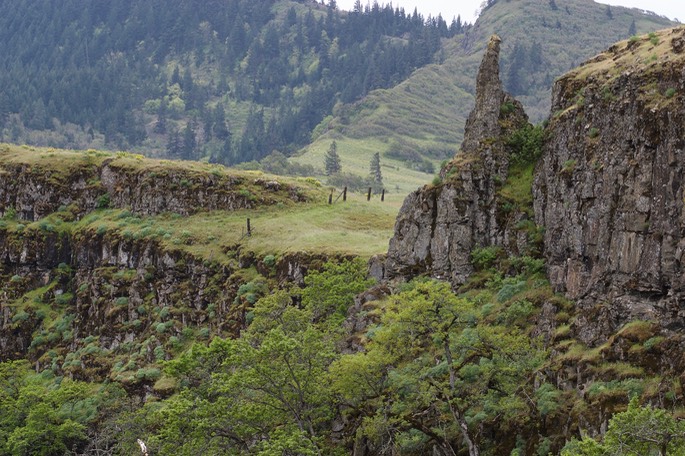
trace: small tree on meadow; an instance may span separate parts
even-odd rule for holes
[[[380,191],[382,189],[383,185],[381,168],[380,159],[380,155],[377,151],[372,157],[370,163],[370,171],[371,177],[373,181],[374,187],[376,191]]]
[[[330,175],[340,173],[341,169],[340,158],[337,152],[337,144],[334,140],[330,145],[326,153],[324,162],[325,170],[326,175]]]

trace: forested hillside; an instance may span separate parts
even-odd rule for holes
[[[311,132],[337,103],[353,103],[374,89],[392,87],[416,69],[431,62],[442,41],[463,31],[459,20],[448,25],[442,18],[428,18],[376,3],[362,8],[360,2],[352,13],[338,12],[334,1],[325,6],[311,1],[247,1],[117,0],[105,2],[25,0],[0,2],[0,127],[4,141],[67,147],[125,148],[173,158],[194,159],[206,157],[228,164],[261,158],[275,149],[289,153],[309,142]]]

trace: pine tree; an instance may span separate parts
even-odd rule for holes
[[[637,30],[636,26],[635,19],[633,18],[628,31],[628,35],[631,37],[636,35],[637,34]]]
[[[380,155],[377,151],[372,157],[370,163],[370,172],[373,182],[376,191],[380,191],[382,189],[383,185],[381,168],[380,159]]]
[[[166,148],[166,154],[168,158],[180,158],[182,145],[180,135],[176,129],[172,129],[169,133]]]
[[[195,135],[194,126],[192,121],[188,122],[183,132],[182,142],[181,147],[181,158],[185,160],[193,160],[195,157],[195,152],[197,144]]]
[[[337,144],[334,140],[330,145],[325,155],[325,159],[324,163],[326,175],[330,175],[340,173],[341,169],[341,165],[339,156],[337,152]]]
[[[613,13],[611,9],[610,5],[607,5],[606,10],[606,14],[607,16],[610,20],[613,19]]]

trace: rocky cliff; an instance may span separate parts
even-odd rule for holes
[[[497,75],[498,39],[492,38],[478,76],[478,102],[467,123],[467,133],[462,150],[441,173],[443,181],[410,194],[400,211],[387,256],[387,277],[426,275],[449,280],[457,288],[474,270],[471,255],[474,249],[495,245],[510,255],[525,254],[531,237],[517,229],[533,222],[544,231],[543,253],[552,287],[576,303],[578,314],[573,324],[574,333],[582,342],[592,346],[603,343],[627,323],[636,320],[655,322],[665,332],[683,329],[685,279],[682,272],[685,250],[684,175],[685,143],[682,128],[685,123],[685,28],[676,28],[623,41],[556,81],[553,92],[553,112],[545,131],[544,148],[526,193],[532,193],[529,210],[505,210],[508,203],[504,190],[512,176],[511,137],[526,123],[517,103],[503,93]]]
[[[543,157],[536,170],[534,193],[536,221],[545,227],[544,245],[550,280],[555,288],[574,300],[582,312],[575,324],[579,336],[587,343],[600,343],[629,320],[657,321],[663,329],[682,329],[684,291],[685,217],[683,198],[685,166],[683,127],[685,123],[685,28],[676,28],[620,43],[558,80],[554,87],[553,106]]]
[[[473,270],[471,263],[471,251],[478,247],[500,246],[510,253],[524,249],[526,235],[512,228],[526,215],[515,211],[504,210],[504,199],[498,192],[508,180],[511,150],[507,140],[515,131],[529,124],[520,104],[504,91],[499,77],[499,61],[500,37],[492,36],[478,73],[476,106],[467,120],[464,140],[458,156],[441,171],[440,181],[418,190],[407,197],[397,218],[394,235],[390,242],[386,265],[386,273],[389,278],[410,277],[427,272],[433,277],[448,280],[455,286],[463,283]]]
[[[145,160],[144,166],[142,156],[121,152],[114,155],[95,151],[77,152],[38,150],[0,145],[0,217],[8,211],[15,211],[19,219],[31,221],[40,219],[66,206],[75,205],[79,217],[97,208],[107,207],[126,208],[139,215],[154,215],[166,212],[188,215],[199,211],[243,209],[272,204],[285,199],[298,202],[306,200],[306,193],[296,185],[262,177],[228,172],[223,167],[191,163]]]

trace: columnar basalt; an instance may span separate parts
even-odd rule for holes
[[[685,40],[685,29],[677,28],[637,40],[620,43],[559,80],[553,90],[553,111],[543,158],[537,169],[534,189],[536,221],[546,228],[544,242],[550,280],[557,291],[565,292],[583,310],[576,324],[579,335],[587,343],[599,343],[627,321],[638,319],[659,322],[663,329],[683,328],[685,288],[682,266],[685,252],[685,214],[683,200],[685,145],[683,130],[685,123],[685,55],[682,51]]]

